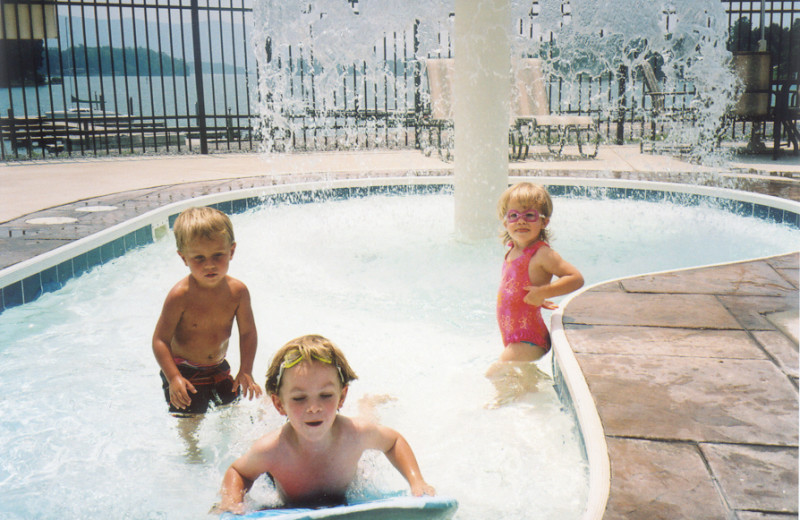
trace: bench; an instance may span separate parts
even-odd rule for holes
[[[70,139],[81,132],[76,125],[70,123],[50,120],[43,117],[12,117],[0,118],[0,139],[10,142],[12,150],[16,153],[20,148],[25,148],[29,153],[36,147],[55,153],[64,149]]]

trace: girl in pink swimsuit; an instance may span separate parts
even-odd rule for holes
[[[570,293],[583,286],[583,278],[580,272],[549,247],[546,227],[552,214],[552,201],[547,191],[541,186],[526,181],[512,186],[503,193],[498,204],[498,212],[505,229],[504,242],[510,248],[505,257],[497,302],[497,318],[505,347],[499,358],[501,362],[529,362],[537,360],[550,349],[550,339],[548,330],[541,315],[541,308],[554,309],[558,307],[548,299]]]

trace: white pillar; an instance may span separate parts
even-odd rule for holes
[[[455,141],[454,145],[455,227],[457,239],[468,241],[497,236],[499,223],[496,214],[496,202],[508,183],[508,147],[510,79],[510,0],[455,0],[455,62],[454,111]]]

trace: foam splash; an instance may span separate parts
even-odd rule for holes
[[[531,32],[539,38],[517,36],[513,43],[516,54],[528,53],[545,57],[546,73],[572,87],[580,74],[597,78],[610,72],[624,75],[629,109],[641,99],[641,87],[636,84],[635,78],[644,61],[649,61],[659,74],[661,89],[665,92],[697,91],[686,107],[693,112],[694,121],[680,121],[664,117],[658,122],[666,126],[666,145],[691,145],[693,155],[714,161],[719,152],[715,139],[722,116],[727,109],[736,85],[736,79],[729,66],[731,54],[725,49],[728,27],[723,5],[718,2],[697,2],[693,0],[677,0],[667,3],[644,0],[611,0],[601,3],[585,0],[572,1],[562,7],[560,2],[542,2],[540,12],[533,19]],[[606,93],[597,92],[591,104],[603,107],[609,116],[619,108],[602,98]],[[563,96],[564,104],[574,103],[574,96]],[[676,104],[683,105],[680,95]]]

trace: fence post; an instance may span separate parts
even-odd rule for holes
[[[413,30],[413,54],[415,58],[414,63],[413,75],[414,93],[414,119],[415,141],[415,148],[420,150],[420,124],[423,116],[423,112],[421,97],[421,64],[417,59],[419,48],[419,41],[418,30],[420,21],[418,19],[414,21]]]
[[[197,121],[200,137],[201,154],[208,154],[208,140],[206,124],[206,114],[204,100],[204,92],[202,74],[202,58],[200,36],[199,11],[198,0],[191,0],[191,18],[193,45],[194,69],[197,98],[196,107],[196,113]]]
[[[624,126],[627,102],[626,94],[627,84],[627,67],[624,65],[620,65],[618,71],[618,114],[616,134],[616,144],[620,145],[624,144]]]

